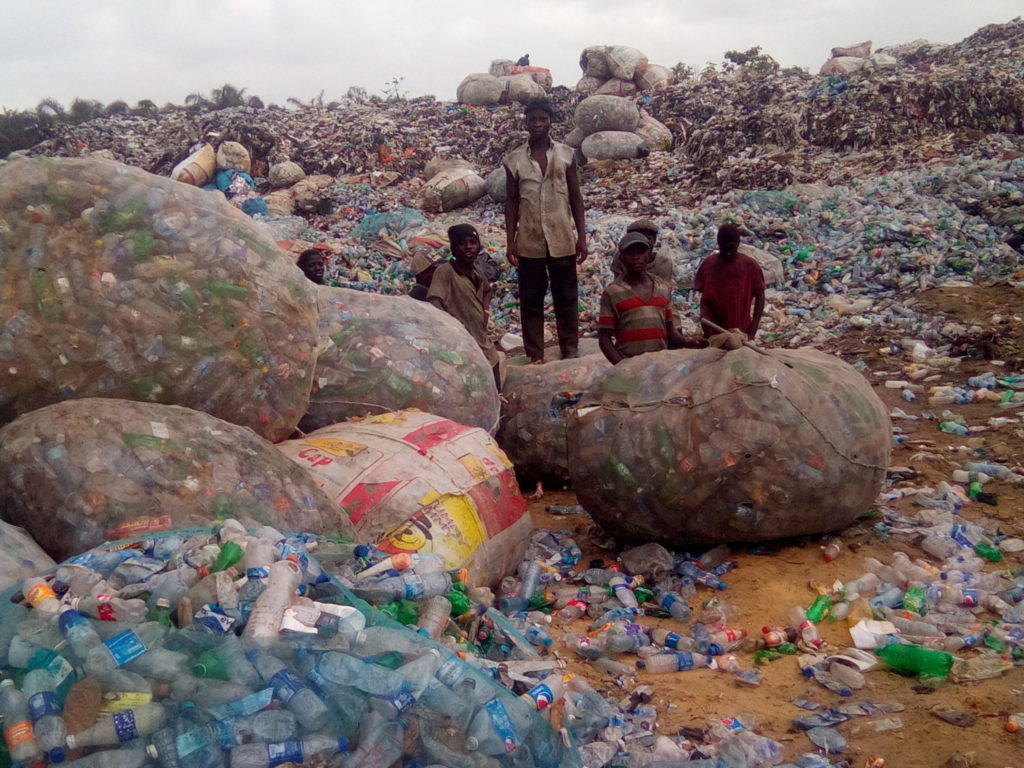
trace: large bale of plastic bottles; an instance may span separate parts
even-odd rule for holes
[[[319,348],[309,407],[299,426],[307,432],[357,416],[415,408],[493,432],[497,426],[500,405],[491,368],[476,342],[456,319],[426,303],[410,298],[383,295],[323,286],[318,288],[320,323]]]
[[[390,554],[440,554],[449,568],[468,568],[474,583],[493,584],[516,566],[526,548],[531,522],[510,461],[486,431],[418,411],[403,411],[358,419],[323,428],[300,439],[285,441],[276,446],[283,454],[306,470],[334,503],[338,514],[350,518],[359,538]]]
[[[508,365],[504,389],[506,402],[502,406],[500,427],[497,436],[498,442],[514,464],[521,483],[538,481],[555,486],[566,486],[570,481],[566,426],[570,411],[578,402],[583,393],[612,367],[602,354],[598,353],[572,359],[549,362],[543,365]]]
[[[354,533],[347,516],[339,516],[311,478],[251,430],[181,407],[110,399],[90,398],[62,403],[33,411],[0,429],[0,509],[5,519],[28,530],[46,551],[60,560],[111,538],[137,530],[163,530],[235,516],[249,524],[276,524],[298,530],[351,537]]]
[[[386,768],[392,764],[578,767],[581,760],[538,711],[545,698],[518,697],[494,680],[497,661],[464,662],[454,636],[436,643],[449,618],[425,602],[418,622],[433,629],[420,635],[355,597],[331,571],[352,575],[381,555],[351,543],[301,534],[286,534],[267,526],[249,530],[230,518],[215,529],[188,529],[115,541],[70,558],[48,578],[28,578],[0,599],[0,659],[6,676],[0,689],[0,706],[13,762],[33,767],[78,758],[72,765],[100,768],[140,768],[144,765],[270,768],[286,763],[339,765],[343,768]],[[487,622],[489,643],[498,649],[509,642],[493,622]]]
[[[315,359],[316,327],[315,292],[288,256],[277,247],[268,230],[216,195],[109,160],[44,158],[16,160],[0,169],[0,272],[5,294],[0,310],[0,398],[0,420],[7,421],[42,406],[72,398],[107,397],[183,405],[250,428],[270,440],[287,438],[305,411]]]
[[[860,373],[837,358],[815,350],[773,350],[765,354],[744,348],[726,353],[717,349],[664,351],[631,358],[617,364],[584,395],[569,422],[569,468],[580,503],[609,533],[624,541],[657,541],[671,547],[738,541],[758,541],[841,529],[870,508],[885,478],[891,446],[889,412]]]

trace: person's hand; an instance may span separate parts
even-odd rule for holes
[[[507,261],[514,267],[519,267],[519,256],[515,244],[510,244],[507,248],[505,256]]]
[[[582,264],[586,259],[588,255],[587,243],[585,237],[581,237],[577,239],[576,248],[576,258],[577,264]]]

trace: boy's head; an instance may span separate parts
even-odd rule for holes
[[[652,249],[657,239],[659,228],[655,222],[649,219],[637,219],[630,223],[626,229],[626,234],[630,233],[637,232],[646,236]]]
[[[524,116],[527,130],[531,138],[544,138],[548,136],[554,117],[554,107],[548,99],[535,99],[527,102],[524,108]]]
[[[730,258],[737,254],[740,243],[740,230],[737,224],[730,223],[720,225],[717,236],[717,242],[720,254],[725,257]]]
[[[471,224],[459,224],[448,228],[448,235],[453,256],[455,260],[465,265],[470,265],[474,263],[480,250],[480,239],[477,230]]]
[[[303,272],[309,280],[317,284],[324,284],[325,266],[323,253],[316,249],[309,249],[302,252],[298,258],[297,265]]]
[[[639,232],[629,232],[619,241],[619,255],[625,273],[635,275],[645,271],[653,256],[647,236]]]

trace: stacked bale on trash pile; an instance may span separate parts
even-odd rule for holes
[[[580,503],[611,534],[624,541],[657,541],[678,549],[698,544],[762,540],[841,529],[871,506],[885,477],[891,446],[888,411],[858,371],[834,357],[814,350],[776,350],[763,354],[744,348],[726,353],[716,349],[663,351],[631,358],[616,365],[582,397],[569,424],[569,467]]]
[[[672,82],[672,70],[666,67],[650,63],[647,56],[636,48],[622,45],[595,45],[585,48],[581,53],[579,62],[583,75],[575,87],[578,92],[586,94],[632,96],[639,92],[665,88]]]
[[[672,142],[671,132],[663,125],[637,106],[630,99],[611,95],[593,95],[580,102],[575,109],[575,128],[565,139],[567,144],[580,150],[588,160],[627,159],[645,157],[650,151],[668,149]]]
[[[524,102],[543,97],[552,87],[551,71],[543,67],[517,66],[511,60],[493,60],[487,73],[473,73],[466,76],[457,88],[456,99],[458,103],[476,106],[483,106],[516,102]]]

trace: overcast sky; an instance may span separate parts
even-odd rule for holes
[[[550,67],[556,84],[573,85],[579,79],[578,56],[586,45],[625,44],[641,49],[652,62],[670,66],[680,61],[695,67],[722,60],[723,52],[759,46],[784,66],[801,66],[817,71],[833,46],[847,46],[870,38],[875,48],[924,38],[939,43],[955,43],[987,24],[1007,22],[1021,13],[1021,0],[678,0],[474,0],[379,0],[370,3],[345,0],[0,0],[0,108],[31,108],[48,96],[67,105],[74,98],[181,103],[187,95],[230,83],[269,102],[285,103],[288,96],[308,100],[324,89],[326,100],[338,98],[353,84],[380,95],[391,77],[403,77],[402,90],[413,96],[430,93],[449,101],[466,73],[486,71],[492,58],[516,58],[529,51],[533,65]]]

